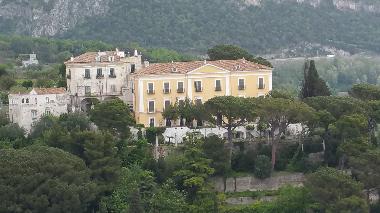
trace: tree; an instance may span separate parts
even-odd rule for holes
[[[204,187],[207,178],[214,173],[214,169],[210,167],[211,160],[204,157],[203,154],[199,148],[193,145],[189,145],[184,152],[184,154],[180,157],[179,168],[176,169],[173,174],[173,178],[176,183],[178,188],[186,191],[190,199],[193,199],[198,191]]]
[[[248,99],[243,98],[239,97],[229,96],[220,96],[209,99],[205,104],[206,111],[209,115],[207,116],[207,120],[212,123],[222,127],[226,129],[228,134],[229,150],[229,155],[230,163],[231,165],[232,150],[233,146],[232,141],[232,134],[235,129],[245,123],[249,121],[253,121],[256,117],[256,115],[252,108]]]
[[[69,131],[73,131],[71,130],[78,129],[82,131],[89,130],[90,130],[90,121],[86,114],[78,112],[74,112],[76,113],[69,113],[61,114],[59,117],[58,122],[61,127],[66,129]]]
[[[274,201],[270,212],[294,213],[297,212],[308,212],[308,210],[310,210],[313,205],[311,195],[307,189],[303,187],[298,187],[286,186],[279,189],[279,194]]]
[[[7,67],[6,65],[2,64],[0,64],[0,77],[8,74]]]
[[[364,184],[364,188],[366,189],[367,193],[367,198],[369,201],[369,196],[370,192],[379,188],[380,184],[380,173],[379,166],[378,166],[380,162],[380,151],[378,150],[367,150],[369,151],[365,152],[358,156],[355,156],[349,157],[349,161],[348,165],[352,168],[352,172],[355,177]]]
[[[90,112],[90,118],[100,129],[110,131],[111,133],[119,135],[122,138],[126,138],[129,134],[129,126],[134,125],[135,122],[132,116],[129,108],[124,102],[119,99],[115,99],[113,100],[107,101],[96,105]]]
[[[98,201],[104,196],[112,192],[119,178],[120,170],[120,161],[117,155],[117,149],[114,141],[115,139],[108,133],[75,130],[70,132],[58,126],[54,126],[51,130],[47,131],[43,134],[42,142],[50,146],[63,149],[64,150],[83,159],[90,172],[90,179],[97,184],[97,189],[96,200],[91,204],[97,209]]]
[[[80,158],[58,149],[46,147],[30,147],[17,150],[10,149],[0,150],[0,198],[2,202],[0,202],[0,212],[85,212],[93,210],[88,206],[95,198],[96,185],[90,179],[90,175],[84,163]]]
[[[366,101],[371,100],[379,100],[380,98],[380,87],[376,86],[377,85],[365,84],[355,84],[349,92],[349,94],[353,97]]]
[[[30,80],[25,80],[27,81],[23,81],[22,84],[23,87],[28,88],[28,89],[33,87],[33,82]]]
[[[301,97],[302,99],[310,97],[321,96],[330,96],[331,94],[328,87],[327,86],[325,81],[319,77],[315,64],[314,60],[309,61],[305,62],[304,77],[303,85],[301,91]]]
[[[316,172],[307,176],[305,186],[310,192],[314,201],[318,204],[318,209],[329,212],[342,212],[354,210],[353,212],[368,212],[368,205],[362,197],[362,184],[354,180],[348,175],[338,170],[331,168],[325,167],[327,168],[321,168]]]
[[[170,120],[170,124],[173,121],[177,120],[179,118],[179,114],[178,103],[173,104],[175,105],[170,104],[170,105],[165,107],[164,111],[162,113],[163,118]]]
[[[9,90],[11,87],[16,85],[17,84],[15,80],[13,80],[15,79],[9,76],[3,76],[1,77],[0,78],[0,89],[3,90]]]
[[[259,117],[261,122],[267,123],[270,129],[270,135],[272,139],[272,168],[274,168],[276,160],[277,144],[280,140],[280,135],[284,134],[289,125],[299,123],[304,124],[304,125],[311,121],[315,121],[315,110],[310,107],[304,103],[299,101],[287,99],[279,98],[260,98],[262,99],[252,100],[255,102]]]
[[[235,60],[245,58],[246,60],[261,64],[267,66],[272,67],[272,66],[269,61],[265,59],[260,57],[256,58],[246,50],[240,47],[232,45],[217,45],[207,51],[208,57],[209,55],[210,60]]]
[[[210,136],[212,137],[207,137],[202,145],[202,150],[204,153],[206,158],[211,159],[212,161],[210,165],[211,167],[215,169],[215,175],[223,175],[227,173],[229,168],[230,168],[228,156],[228,153],[224,146],[225,142],[217,136]]]
[[[270,158],[264,155],[258,155],[255,161],[255,165],[254,172],[255,176],[261,179],[268,178],[266,177],[270,177],[272,169]]]

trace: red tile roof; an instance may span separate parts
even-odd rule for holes
[[[98,61],[96,60],[98,56],[100,57],[100,61],[97,62],[99,62],[111,62],[109,57],[112,56],[114,57],[113,62],[119,62],[121,57],[117,55],[117,52],[115,51],[106,51],[104,52],[87,52],[83,54],[73,58],[71,61],[71,59],[65,62],[66,64],[81,63],[91,63],[96,62]]]
[[[205,65],[213,65],[232,72],[237,71],[248,71],[267,70],[271,70],[272,68],[256,63],[248,61],[244,59],[240,59],[236,60],[229,60],[207,61],[200,61],[184,62],[162,63],[152,64],[144,69],[140,70],[135,74],[140,75],[157,75],[171,73],[176,73],[183,74],[188,73],[192,71]]]
[[[62,94],[66,93],[66,92],[65,88],[35,88],[33,89],[38,95],[51,94]]]

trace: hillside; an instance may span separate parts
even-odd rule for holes
[[[239,45],[257,54],[283,53],[287,56],[302,55],[310,55],[334,53],[356,52],[380,52],[380,2],[376,0],[359,1],[355,0],[218,0],[194,0],[190,1],[182,0],[77,0],[0,0],[0,33],[40,36],[49,36],[74,39],[95,39],[113,43],[125,43],[136,42],[143,46],[150,47],[164,47],[192,53],[202,53],[211,46],[222,43],[230,43]]]

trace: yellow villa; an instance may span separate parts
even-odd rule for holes
[[[146,126],[166,126],[166,121],[161,115],[166,106],[174,103],[183,101],[187,98],[195,102],[200,101],[203,103],[209,99],[218,96],[258,97],[266,95],[272,88],[272,68],[242,59],[237,60],[201,61],[185,62],[163,63],[152,64],[138,71],[134,76],[134,105],[135,117],[137,122]]]

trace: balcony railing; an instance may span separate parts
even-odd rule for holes
[[[164,94],[168,94],[172,91],[168,88],[164,88],[163,91]]]
[[[111,74],[110,73],[109,78],[116,78],[116,75],[115,74]]]
[[[91,79],[91,76],[89,75],[85,75],[84,78],[87,79]]]
[[[195,92],[202,92],[203,91],[203,87],[196,87],[195,90]]]
[[[222,90],[221,87],[215,87],[215,91],[221,91]]]
[[[147,94],[155,94],[155,91],[153,90],[148,89],[147,92]]]
[[[177,91],[177,93],[184,93],[185,92],[184,88],[178,88]]]
[[[104,74],[99,74],[95,77],[98,79],[100,79],[104,78]]]
[[[238,85],[238,89],[241,90],[245,90],[246,89],[245,85]]]

